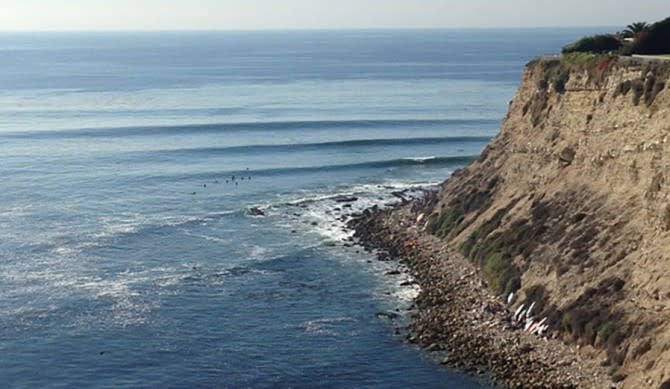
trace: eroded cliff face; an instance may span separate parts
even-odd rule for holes
[[[458,172],[443,185],[428,228],[433,233],[450,241],[480,267],[482,275],[492,289],[506,297],[515,291],[514,307],[536,301],[535,317],[548,317],[552,334],[583,346],[582,350],[612,366],[612,374],[627,387],[658,387],[670,379],[670,185],[670,62],[601,57],[585,60],[538,59],[528,65],[517,94],[511,102],[500,133],[471,166]]]

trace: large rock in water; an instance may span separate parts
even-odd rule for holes
[[[670,61],[650,61],[602,56],[586,64],[577,64],[554,58],[536,60],[527,65],[520,88],[511,103],[499,134],[485,149],[479,159],[466,168],[455,173],[442,187],[429,224],[429,230],[450,242],[482,267],[482,275],[497,294],[507,294],[518,289],[515,306],[537,302],[535,317],[547,317],[553,331],[560,331],[563,338],[595,347],[599,358],[608,360],[614,366],[613,373],[629,388],[658,388],[670,375],[670,157]],[[560,89],[553,85],[558,78],[569,80]]]
[[[259,208],[257,207],[253,207],[248,210],[249,214],[253,216],[265,216],[265,212]]]

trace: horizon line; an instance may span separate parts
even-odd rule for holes
[[[209,29],[205,28],[156,29],[57,29],[0,29],[0,33],[153,33],[176,32],[191,32],[195,33],[212,32],[283,32],[352,31],[413,31],[462,30],[523,30],[556,29],[601,28],[613,28],[617,25],[556,25],[554,26],[503,26],[481,27],[354,27],[340,28],[336,27],[328,28],[318,28],[314,27],[300,28],[238,28],[234,29],[216,28]]]

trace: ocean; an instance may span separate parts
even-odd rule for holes
[[[343,244],[351,233],[344,228],[347,214],[399,200],[392,193],[432,188],[477,156],[496,131],[523,72],[523,65],[537,55],[552,54],[593,28],[516,30],[411,30],[105,33],[0,33],[0,380],[5,388],[50,387],[395,388],[418,387],[487,388],[486,381],[446,369],[426,353],[404,342],[403,330],[418,289],[396,264],[376,261],[373,255]],[[354,203],[337,202],[340,195],[356,196]],[[252,216],[250,208],[258,207],[266,216]]]

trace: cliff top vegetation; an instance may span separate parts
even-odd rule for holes
[[[629,25],[622,31],[612,34],[601,34],[584,37],[575,42],[564,47],[562,51],[564,54],[575,53],[586,53],[603,54],[622,55],[627,56],[635,54],[649,54],[653,55],[664,54],[670,54],[670,17],[650,25],[645,22],[636,22]]]

